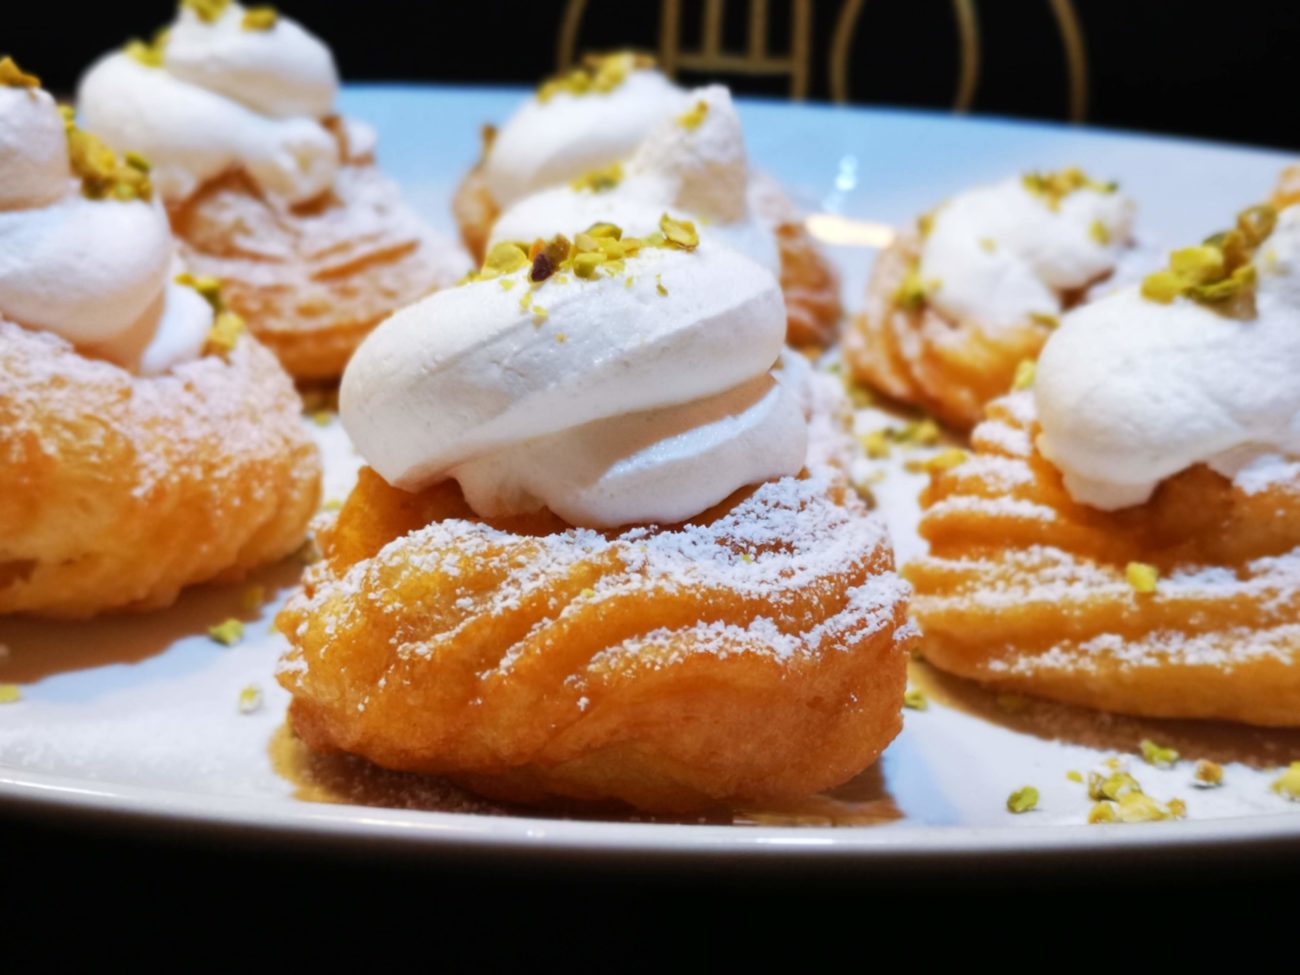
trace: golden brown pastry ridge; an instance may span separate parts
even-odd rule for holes
[[[1031,392],[1022,392],[994,402],[973,436],[974,455],[965,463],[936,474],[923,496],[922,532],[932,553],[906,566],[905,574],[915,587],[914,614],[923,632],[920,647],[927,661],[945,670],[994,685],[1104,709],[1158,717],[1222,718],[1262,725],[1300,725],[1300,483],[1282,480],[1249,491],[1201,465],[1166,480],[1148,503],[1108,513],[1071,501],[1058,471],[1033,447],[1037,429]],[[1139,593],[1129,579],[1129,563],[1153,566],[1159,574],[1154,593]]]
[[[844,781],[871,762],[897,732],[905,673],[905,589],[893,574],[889,542],[852,499],[830,494],[824,484],[789,479],[739,493],[687,525],[601,533],[570,529],[548,513],[491,524],[473,517],[452,481],[413,496],[393,489],[367,468],[335,523],[321,534],[325,556],[277,620],[291,643],[279,679],[295,696],[290,715],[297,732],[316,750],[347,750],[391,768],[445,775],[485,794],[517,801],[615,800],[648,810],[682,811],[734,802],[803,796]]]
[[[184,585],[236,577],[295,550],[318,503],[320,461],[302,423],[299,398],[273,356],[249,337],[241,337],[227,358],[211,354],[155,377],[137,377],[114,365],[82,356],[61,338],[0,320],[0,537],[0,612],[80,618],[115,609],[141,610],[170,604]]]
[[[468,268],[468,260],[456,245],[435,235],[407,208],[396,185],[380,172],[369,155],[348,160],[340,169],[331,192],[297,207],[286,207],[263,197],[246,175],[237,170],[209,183],[169,212],[185,264],[195,274],[220,278],[226,303],[242,317],[296,379],[323,380],[338,378],[356,346],[384,317],[435,290],[455,283]]]

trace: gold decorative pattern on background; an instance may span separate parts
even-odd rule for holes
[[[682,0],[660,0],[660,22],[657,52],[661,68],[672,77],[682,70],[701,73],[789,76],[791,98],[802,99],[808,96],[814,54],[812,44],[813,0],[790,0],[789,51],[784,54],[769,52],[767,41],[771,19],[768,0],[747,0],[746,42],[742,50],[728,50],[722,42],[727,0],[702,0],[699,49],[682,49]],[[1083,121],[1088,103],[1088,70],[1085,38],[1073,0],[1046,0],[1059,33],[1066,66],[1070,119]],[[977,0],[951,0],[952,14],[958,37],[958,74],[952,109],[963,113],[974,106],[981,74],[982,52]],[[850,102],[849,75],[856,30],[867,0],[843,0],[828,42],[828,78],[830,98],[836,102]],[[557,45],[557,67],[564,70],[575,62],[582,22],[588,7],[588,0],[566,0]]]

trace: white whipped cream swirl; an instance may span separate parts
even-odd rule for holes
[[[54,101],[44,90],[0,86],[0,315],[25,326],[58,334],[82,350],[143,373],[159,372],[200,353],[213,320],[211,308],[194,290],[173,285],[173,242],[165,212],[157,202],[86,199],[70,167],[64,123]]]
[[[1137,285],[1073,310],[1047,344],[1038,365],[1035,398],[1042,429],[1038,442],[1041,452],[1062,471],[1066,488],[1075,500],[1108,511],[1146,502],[1161,480],[1201,462],[1226,475],[1257,484],[1266,470],[1294,470],[1279,459],[1300,457],[1300,315],[1300,206],[1282,210],[1273,234],[1261,245],[1254,261],[1258,276],[1255,317],[1239,321],[1183,296],[1166,305],[1143,298]]]
[[[142,153],[154,163],[153,182],[169,203],[183,200],[205,182],[233,168],[242,166],[264,192],[293,204],[316,197],[332,186],[341,160],[338,141],[319,121],[331,112],[338,90],[338,76],[329,48],[294,21],[281,15],[269,30],[248,29],[243,26],[244,8],[233,2],[210,24],[185,7],[169,30],[160,67],[147,66],[121,51],[107,55],[90,68],[79,87],[79,109],[84,125],[119,150],[128,148]]]
[[[786,310],[773,276],[729,248],[705,240],[694,253],[652,248],[627,261],[625,274],[547,282],[528,296],[527,268],[506,277],[514,286],[504,290],[501,279],[479,281],[437,293],[393,315],[365,340],[344,373],[340,395],[342,422],[364,459],[390,483],[413,491],[447,477],[458,480],[472,509],[485,518],[549,509],[573,525],[602,528],[635,523],[674,523],[696,515],[745,485],[796,473],[804,466],[808,430],[800,402],[770,372],[783,348]]]
[[[781,271],[777,241],[771,227],[756,218],[750,202],[751,185],[762,189],[762,183],[751,183],[741,123],[726,87],[713,85],[690,92],[685,101],[694,123],[683,123],[681,115],[661,119],[623,165],[623,179],[615,187],[600,191],[577,189],[567,184],[530,194],[506,209],[494,224],[490,242],[545,239],[566,228],[585,227],[597,222],[610,222],[637,236],[655,231],[663,212],[686,213],[706,223],[711,238],[746,254],[776,275]]]
[[[628,158],[656,125],[688,109],[688,95],[655,69],[641,68],[630,71],[625,79],[610,91],[576,94],[559,90],[544,101],[534,94],[499,130],[485,161],[484,176],[496,204],[504,208],[526,195],[569,181],[585,173]]]
[[[1113,271],[1131,240],[1134,205],[1131,198],[1085,186],[1063,195],[1054,209],[1043,197],[1029,190],[1019,176],[991,185],[970,190],[953,197],[934,212],[930,228],[922,243],[918,272],[933,307],[948,318],[971,322],[989,331],[1023,325],[1035,316],[1060,316],[1066,293],[1080,289]]]

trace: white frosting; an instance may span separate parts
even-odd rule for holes
[[[560,90],[544,102],[534,95],[501,127],[485,160],[484,176],[495,202],[503,208],[536,191],[567,182],[593,170],[628,158],[656,125],[688,109],[688,95],[656,70],[640,69],[633,71],[613,90],[576,95]]]
[[[697,514],[744,485],[800,471],[808,433],[798,399],[768,375],[782,350],[786,312],[776,279],[730,249],[706,240],[694,253],[652,249],[628,261],[624,275],[544,283],[527,302],[547,310],[543,321],[520,305],[528,270],[514,273],[510,291],[493,279],[442,291],[392,316],[365,340],[344,373],[339,399],[343,423],[363,457],[389,482],[412,491],[446,477],[457,478],[475,512],[489,517],[549,508],[573,524],[602,528],[637,522],[675,522]]]
[[[212,322],[211,308],[189,289],[198,304],[169,290],[174,248],[166,214],[158,202],[86,199],[70,168],[63,121],[52,99],[40,92],[16,99],[6,96],[12,90],[0,87],[0,187],[10,187],[11,164],[23,186],[40,188],[40,193],[23,192],[18,207],[0,198],[0,315],[31,328],[54,332],[86,351],[143,372],[162,371],[178,361],[198,355]],[[65,149],[54,153],[46,143],[53,125]],[[34,147],[27,154],[5,148],[9,141]],[[42,204],[32,203],[57,185],[59,193]]]
[[[575,189],[567,184],[528,195],[504,211],[494,224],[490,243],[506,240],[530,241],[550,237],[566,228],[585,227],[600,221],[615,223],[630,234],[641,236],[654,232],[664,211],[691,217],[706,225],[711,239],[741,251],[775,274],[780,274],[780,255],[772,229],[756,218],[749,204],[750,178],[741,125],[726,87],[714,85],[689,93],[688,107],[703,102],[707,107],[697,126],[687,129],[674,116],[663,120],[649,133],[624,166],[624,179],[614,188],[599,192]]]
[[[1035,395],[1041,426],[1039,449],[1063,472],[1065,484],[1074,500],[1109,511],[1147,501],[1160,481],[1197,463],[1205,463],[1226,475],[1257,479],[1263,467],[1277,467],[1275,455],[1300,455],[1300,280],[1300,207],[1282,211],[1276,229],[1257,254],[1257,317],[1243,321],[1226,317],[1185,297],[1164,305],[1143,298],[1136,285],[1072,311],[1049,340],[1038,365]]]
[[[1063,293],[1079,289],[1112,271],[1131,238],[1134,204],[1128,197],[1084,187],[1064,195],[1055,210],[1015,177],[993,185],[969,190],[949,200],[934,213],[931,228],[922,243],[918,272],[923,282],[937,282],[927,294],[932,307],[951,319],[971,321],[990,331],[1025,324],[1034,314],[1059,316],[1063,308]],[[1103,242],[1097,239],[1093,226],[1104,227]]]
[[[56,200],[66,192],[69,168],[67,141],[64,124],[50,95],[38,88],[0,86],[0,174],[0,210],[43,206]]]
[[[242,28],[243,7],[232,3],[219,20],[209,25],[184,7],[170,31],[161,68],[149,67],[120,52],[108,54],[91,67],[79,85],[79,108],[84,125],[116,148],[137,150],[152,162],[154,185],[169,202],[183,200],[204,182],[242,165],[261,189],[292,204],[311,199],[332,186],[341,160],[338,141],[318,120],[331,111],[338,89],[337,75],[328,48],[293,21],[282,16],[268,32]]]

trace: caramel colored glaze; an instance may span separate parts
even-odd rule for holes
[[[446,776],[482,795],[514,802],[617,800],[645,811],[674,812],[794,799],[847,781],[874,759],[899,730],[906,638],[895,638],[905,610],[901,591],[891,588],[879,610],[862,617],[854,592],[873,592],[893,565],[884,537],[844,558],[815,555],[800,586],[743,586],[722,571],[683,580],[646,569],[646,547],[677,526],[579,540],[549,514],[489,524],[472,517],[453,482],[413,495],[391,489],[371,471],[363,471],[357,487],[321,540],[324,557],[276,621],[293,645],[279,679],[295,695],[290,714],[296,732],[314,749],[356,753],[388,768]],[[752,543],[720,534],[722,525],[762,520],[778,503],[751,489],[739,492],[692,522],[695,543],[716,551]],[[799,487],[800,516],[846,524],[865,514],[852,496]],[[747,550],[760,567],[801,543],[779,533]],[[805,641],[786,656],[771,642],[778,639]],[[774,638],[748,628],[757,620],[770,621]]]
[[[1025,359],[1036,359],[1051,330],[1045,325],[1030,321],[1022,325],[987,332],[974,324],[949,321],[926,302],[917,308],[905,308],[894,296],[920,255],[920,238],[914,233],[901,233],[893,245],[878,255],[869,283],[864,311],[855,317],[844,337],[844,356],[854,376],[897,402],[919,406],[956,430],[967,431],[981,420],[985,404],[1006,392],[1011,387],[1017,365]]]
[[[1202,465],[1166,480],[1147,504],[1107,513],[1071,501],[1058,471],[1032,446],[1037,433],[1031,393],[1020,393],[991,403],[987,421],[973,431],[973,459],[935,475],[922,496],[921,534],[930,542],[931,554],[908,565],[905,573],[916,589],[913,612],[924,633],[920,652],[936,667],[995,686],[1113,711],[1157,717],[1216,718],[1270,726],[1300,725],[1300,577],[1293,552],[1300,546],[1300,483],[1277,483],[1249,494]],[[1125,580],[1129,561],[1156,565],[1161,580],[1154,594],[1137,594]]]
[[[531,810],[481,798],[440,777],[391,770],[346,753],[313,751],[298,737],[288,722],[276,730],[267,748],[273,771],[295,787],[293,796],[300,801],[381,808],[490,815],[527,815]],[[757,808],[704,810],[686,817],[635,813],[618,804],[584,804],[551,796],[546,806],[548,814],[561,818],[624,822],[656,822],[751,826],[872,826],[902,819],[902,813],[886,792],[879,766],[873,766],[832,792]]]
[[[1043,740],[1065,742],[1115,754],[1136,754],[1145,738],[1175,750],[1188,759],[1206,759],[1223,764],[1238,763],[1267,770],[1288,764],[1300,751],[1300,730],[1260,727],[1225,721],[1148,717],[1114,713],[1048,699],[1009,692],[950,674],[924,661],[914,660],[909,665],[909,683],[937,704],[965,713],[1024,735],[1030,735]]]

